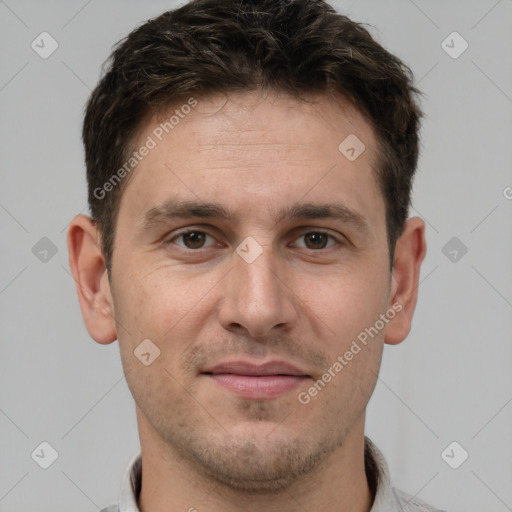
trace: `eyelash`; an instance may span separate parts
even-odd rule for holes
[[[173,243],[177,239],[191,233],[198,233],[215,238],[214,236],[205,231],[197,229],[190,228],[186,230],[174,235],[168,239],[164,240],[164,244],[167,245]],[[343,242],[339,239],[331,234],[321,230],[310,230],[302,233],[297,239],[309,234],[318,234],[326,236],[331,239],[332,239],[339,245],[343,245]],[[197,249],[192,249],[178,245],[178,247],[184,251],[191,252],[200,252],[204,250],[208,249],[208,247],[201,247]],[[305,249],[313,252],[317,252],[329,249],[335,246],[336,244],[323,248],[317,249],[309,249],[306,247],[300,249]]]

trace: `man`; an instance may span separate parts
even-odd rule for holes
[[[92,339],[105,345],[118,339],[126,380],[134,398],[142,452],[127,468],[119,502],[104,512],[247,511],[304,511],[345,512],[435,510],[391,487],[384,458],[364,433],[365,409],[376,383],[384,343],[398,344],[408,335],[416,302],[420,267],[426,251],[423,222],[418,218],[407,218],[412,180],[417,165],[420,110],[409,69],[375,42],[367,31],[319,0],[197,0],[165,13],[136,29],[114,50],[110,66],[88,102],[83,128],[91,217],[77,215],[67,232],[70,261],[85,322]]]

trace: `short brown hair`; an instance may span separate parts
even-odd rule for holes
[[[370,122],[377,136],[379,159],[377,177],[386,205],[386,223],[391,265],[396,241],[403,231],[409,208],[411,189],[419,152],[419,126],[422,113],[416,100],[419,91],[413,86],[413,73],[402,61],[379,45],[363,26],[338,13],[323,0],[193,0],[181,7],[149,20],[118,43],[110,58],[107,71],[93,92],[87,104],[82,133],[86,160],[89,204],[93,221],[99,229],[103,254],[110,274],[116,223],[121,195],[128,179],[123,179],[106,193],[103,187],[127,160],[129,144],[147,115],[159,112],[183,98],[215,93],[247,92],[259,89],[281,91],[299,98],[309,94],[338,94],[348,100]]]

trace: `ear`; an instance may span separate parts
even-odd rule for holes
[[[104,258],[99,244],[100,236],[90,217],[83,215],[78,215],[71,221],[67,236],[67,240],[69,256],[69,265],[75,281],[80,305],[86,327],[91,337],[100,344],[108,344],[117,339],[113,309],[112,297]]]
[[[385,342],[392,345],[402,342],[410,332],[413,314],[416,306],[419,282],[420,268],[426,253],[425,230],[425,223],[418,217],[407,219],[404,231],[397,241],[395,249],[389,307],[394,309],[396,314],[386,327]]]

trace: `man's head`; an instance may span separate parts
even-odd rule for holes
[[[409,70],[402,62],[379,45],[364,27],[337,13],[323,0],[280,1],[198,0],[150,20],[129,35],[112,54],[108,71],[93,92],[87,107],[83,131],[91,212],[102,236],[102,242],[108,270],[111,264],[120,199],[134,168],[129,162],[135,148],[133,142],[145,118],[185,99],[203,97],[213,93],[247,92],[259,89],[285,92],[300,100],[311,94],[340,95],[354,105],[375,130],[378,146],[375,174],[386,204],[386,223],[391,263],[395,243],[403,229],[409,206],[412,180],[418,159],[418,131],[421,114],[414,97],[416,90],[412,84]],[[117,181],[116,176],[125,165],[125,176]]]
[[[320,1],[197,1],[165,14],[134,31],[115,52],[111,68],[92,95],[83,124],[92,219],[78,215],[69,231],[70,260],[87,328],[96,341],[106,344],[118,339],[127,382],[136,402],[143,453],[158,446],[166,455],[229,487],[254,492],[274,492],[331,461],[334,452],[362,437],[365,409],[375,385],[384,342],[399,343],[408,334],[416,301],[419,269],[425,253],[424,226],[420,219],[406,219],[418,150],[418,111],[406,67],[372,40],[367,32]]]

